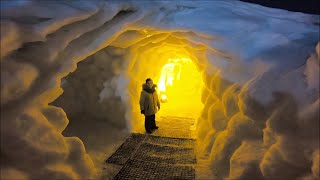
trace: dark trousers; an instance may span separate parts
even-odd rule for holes
[[[155,119],[155,115],[148,115],[150,116],[145,116],[145,129],[147,132],[151,132],[151,130],[153,130],[156,126]]]

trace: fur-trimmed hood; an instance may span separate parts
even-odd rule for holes
[[[142,87],[143,90],[147,92],[152,94],[153,93],[155,92],[155,89],[157,86],[155,83],[152,88],[149,88],[147,84],[143,84]]]

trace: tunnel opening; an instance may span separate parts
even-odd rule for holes
[[[154,71],[153,68],[158,70],[148,76],[142,76],[140,79],[140,86],[137,90],[134,100],[131,102],[134,107],[132,113],[136,114],[140,112],[139,104],[137,103],[142,89],[141,85],[144,84],[144,80],[151,77],[157,85],[157,91],[161,106],[161,110],[156,113],[156,121],[159,125],[160,129],[154,133],[154,135],[174,137],[185,137],[196,138],[195,132],[191,132],[196,129],[196,121],[200,116],[203,108],[203,104],[201,101],[201,96],[203,85],[202,77],[197,66],[195,64],[193,60],[185,56],[184,54],[174,53],[176,55],[171,58],[165,59],[167,58],[160,59],[161,62],[158,67],[154,68],[152,62],[147,62],[144,68]],[[144,117],[138,114],[138,121],[132,121],[132,132],[145,133],[144,126]],[[184,134],[191,130],[190,135]],[[134,123],[139,122],[139,125]]]
[[[153,29],[144,29],[140,30],[130,30],[123,33],[116,38],[111,44],[118,47],[124,48],[128,48],[131,55],[128,58],[126,76],[129,81],[127,87],[128,91],[127,93],[129,101],[127,109],[131,111],[126,115],[126,119],[130,119],[127,125],[132,132],[144,133],[144,118],[140,113],[139,100],[139,96],[142,89],[142,85],[147,78],[152,78],[158,86],[157,91],[161,101],[162,106],[161,110],[157,113],[157,120],[161,121],[167,117],[184,118],[188,118],[193,120],[189,129],[195,130],[197,121],[203,108],[203,101],[201,101],[201,96],[203,85],[203,75],[206,75],[205,69],[208,63],[203,54],[206,50],[205,45],[197,44],[193,42],[192,38],[199,36],[192,32],[167,32],[157,31]]]
[[[61,81],[61,86],[64,90],[63,94],[50,104],[61,107],[65,110],[69,119],[83,119],[87,117],[94,119],[109,119],[105,121],[115,128],[135,132],[144,133],[143,118],[140,114],[138,99],[144,82],[146,78],[151,77],[157,85],[157,91],[162,105],[161,111],[157,114],[159,121],[164,117],[188,118],[193,120],[191,130],[196,130],[195,121],[200,117],[203,106],[203,101],[201,101],[203,88],[203,82],[201,70],[199,66],[199,62],[194,56],[190,58],[190,52],[184,49],[178,48],[171,45],[153,47],[135,56],[137,57],[132,60],[132,49],[114,46],[111,45],[99,51],[93,55],[78,63],[76,70],[65,77]],[[68,127],[64,132],[66,136],[68,131],[76,122],[70,120]],[[152,38],[158,38],[160,34],[155,34]],[[157,54],[157,60],[153,61],[155,54]],[[161,36],[168,36],[164,32]],[[93,124],[88,119],[87,123]],[[123,119],[118,122],[117,119]],[[115,102],[116,106],[112,106]]]
[[[109,46],[102,49],[78,63],[76,70],[65,77],[60,82],[64,92],[51,105],[63,108],[70,122],[62,134],[68,137],[73,136],[79,137],[83,142],[97,169],[102,169],[103,164],[101,160],[114,151],[124,140],[130,132],[145,134],[144,123],[144,116],[140,114],[139,101],[139,96],[146,78],[152,78],[158,86],[157,91],[161,101],[161,109],[157,114],[156,121],[169,126],[161,127],[156,135],[165,135],[179,137],[197,138],[197,122],[202,113],[204,106],[202,94],[204,88],[206,60],[201,55],[205,48],[190,44],[182,35],[195,35],[191,32],[179,33],[180,32],[168,33],[161,32],[129,30],[121,34],[112,41]],[[177,135],[176,129],[183,130],[182,135]],[[144,38],[139,39],[142,33]],[[135,43],[130,46],[130,41]]]
[[[139,100],[140,93],[142,89],[142,83],[143,85],[146,78],[152,78],[157,85],[157,91],[161,106],[161,110],[156,115],[157,121],[168,120],[168,118],[185,118],[194,120],[190,125],[194,125],[194,122],[200,116],[203,105],[201,101],[201,96],[203,83],[201,74],[193,59],[188,58],[185,54],[178,53],[171,47],[172,52],[167,55],[163,55],[155,62],[150,59],[141,59],[142,69],[143,73],[139,76],[129,72],[127,76],[132,77],[139,78],[139,81],[132,80],[129,86],[129,91],[134,89],[134,91],[130,93],[132,97],[131,103],[133,107],[132,110],[133,117],[138,118],[131,121],[132,131],[141,133],[145,132],[143,124],[143,116],[138,113],[140,113]],[[166,50],[167,47],[160,47]],[[159,50],[155,50],[152,54]],[[180,124],[176,124],[177,128]],[[193,130],[195,130],[195,126],[193,126]]]

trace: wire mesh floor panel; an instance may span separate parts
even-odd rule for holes
[[[194,151],[195,140],[193,139],[171,138],[140,134],[132,134],[117,150],[111,157],[106,160],[107,163],[112,164],[121,165],[123,166],[114,179],[178,179],[195,179],[195,171],[194,167],[197,162]]]
[[[140,146],[140,147],[135,154],[134,153],[133,159],[137,159],[147,161],[172,164],[194,164],[196,163],[196,159],[194,155],[194,150],[191,148],[182,148],[167,146],[162,146],[151,144],[145,143]]]
[[[146,140],[145,141],[146,143],[160,145],[172,146],[176,147],[193,148],[195,145],[195,140],[193,139],[175,138],[166,137],[154,136],[147,136]]]
[[[113,155],[109,157],[106,161],[108,163],[120,165],[124,165],[125,163],[132,155],[138,147],[138,146],[143,140],[146,136],[147,135],[141,134],[132,134],[117,150]]]
[[[160,128],[152,133],[154,134],[152,135],[164,137],[181,138],[191,139],[195,139],[196,136],[194,132],[190,132],[189,130],[181,130],[169,128],[164,127],[161,123],[157,123],[157,124]]]
[[[195,179],[195,171],[193,167],[191,166],[183,166],[167,164],[164,164],[152,162],[147,162],[139,160],[132,160],[130,159],[115,177],[114,179],[117,180],[125,180],[125,179],[129,180],[136,179],[136,180],[149,179]]]
[[[164,137],[180,138],[195,139],[196,137],[195,131],[190,130],[191,126],[194,124],[195,120],[191,118],[178,117],[170,116],[161,116],[161,118],[157,119],[156,118],[156,123],[159,128],[158,130],[154,131],[152,135]]]

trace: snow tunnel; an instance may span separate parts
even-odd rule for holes
[[[143,133],[144,123],[141,119],[139,103],[140,93],[142,89],[142,85],[147,77],[152,77],[157,85],[157,91],[162,107],[158,114],[159,118],[165,116],[190,117],[188,118],[198,119],[201,113],[203,106],[201,99],[201,95],[203,88],[203,71],[207,63],[205,59],[199,60],[193,53],[203,53],[206,49],[205,45],[196,44],[189,41],[185,38],[185,34],[195,34],[191,32],[180,32],[170,33],[143,30],[139,31],[135,31],[131,30],[123,33],[109,46],[89,57],[84,61],[79,63],[77,70],[62,80],[62,86],[64,92],[53,104],[62,107],[67,113],[67,115],[77,118],[84,117],[90,117],[100,119],[104,117],[117,121],[127,119],[122,124],[122,128],[126,127],[134,132],[138,132]],[[128,41],[127,37],[131,37],[133,42]],[[76,93],[76,89],[82,90]],[[144,38],[139,40],[139,36]]]
[[[1,179],[79,179],[112,178],[112,169],[102,170],[107,155],[111,155],[130,133],[144,134],[144,117],[140,113],[139,98],[145,78],[152,78],[156,85],[162,108],[157,114],[157,120],[168,117],[185,117],[193,120],[189,127],[195,134],[197,164],[195,171],[197,179],[319,179],[319,47],[319,16],[270,8],[239,1],[179,1],[175,2],[159,1],[154,2],[138,1],[75,1],[63,3],[59,1],[27,1],[1,2]]]

